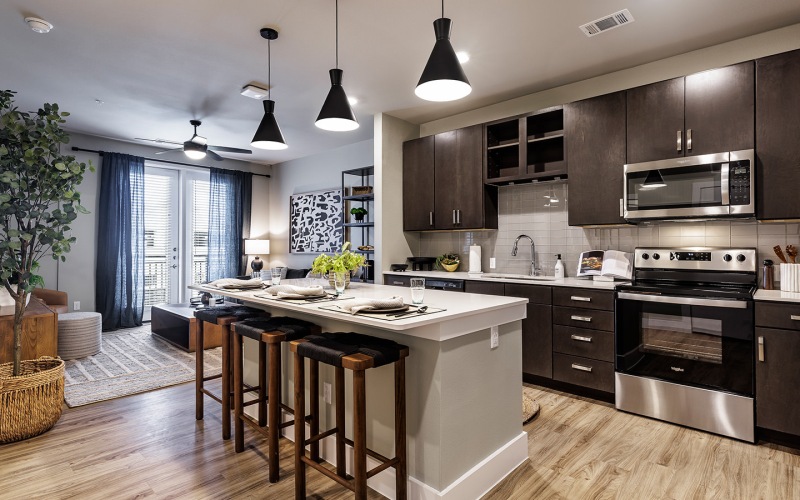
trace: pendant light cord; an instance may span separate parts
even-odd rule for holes
[[[336,69],[338,69],[338,0],[336,0],[335,5],[335,39],[336,37],[335,49]]]
[[[268,100],[271,100],[271,40],[268,40]]]
[[[444,0],[442,0],[442,13],[441,17],[444,18]]]

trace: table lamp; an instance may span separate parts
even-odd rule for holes
[[[259,255],[268,255],[270,250],[269,245],[269,240],[247,239],[249,240],[245,240],[245,254],[255,256],[251,263],[252,275],[254,277],[258,275],[263,268],[264,262],[259,257]]]

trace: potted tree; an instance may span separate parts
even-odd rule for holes
[[[365,208],[361,207],[354,207],[350,209],[350,213],[354,216],[356,222],[361,222],[365,219],[364,218],[368,213],[368,212]]]
[[[93,167],[61,153],[61,146],[69,142],[69,136],[61,127],[69,113],[60,112],[57,104],[45,104],[35,113],[20,112],[13,104],[14,91],[0,91],[0,289],[14,300],[13,362],[0,365],[0,443],[20,440],[40,434],[53,426],[61,415],[64,385],[64,363],[59,359],[21,360],[23,318],[31,290],[44,284],[42,277],[36,274],[40,259],[49,251],[54,259],[64,260],[76,238],[69,235],[70,225],[80,213],[88,213],[80,203],[80,195],[75,189],[82,181],[87,168],[93,171]]]
[[[349,250],[350,242],[345,242],[340,253],[336,253],[332,256],[322,253],[313,262],[311,272],[317,274],[327,277],[333,287],[334,272],[346,272],[346,288],[350,284],[350,276],[358,269],[366,264],[366,255],[354,253]]]

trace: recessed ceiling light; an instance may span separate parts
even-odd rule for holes
[[[460,63],[464,64],[470,60],[470,57],[468,53],[464,51],[460,51],[456,53],[456,55]]]
[[[52,24],[42,19],[34,17],[26,17],[25,21],[28,25],[34,32],[41,33],[47,33],[54,28]]]
[[[350,105],[354,105],[358,104],[358,99],[357,99],[353,97],[348,96],[348,101]]]

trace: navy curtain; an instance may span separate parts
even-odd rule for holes
[[[144,158],[116,153],[104,153],[102,162],[98,224],[96,278],[96,310],[102,314],[103,331],[142,325],[144,299]]]
[[[212,168],[210,178],[208,253],[208,280],[211,281],[222,278],[228,278],[243,274],[244,237],[245,219],[249,233],[250,191],[252,183],[252,174],[240,171]],[[247,210],[243,209],[246,203]]]

